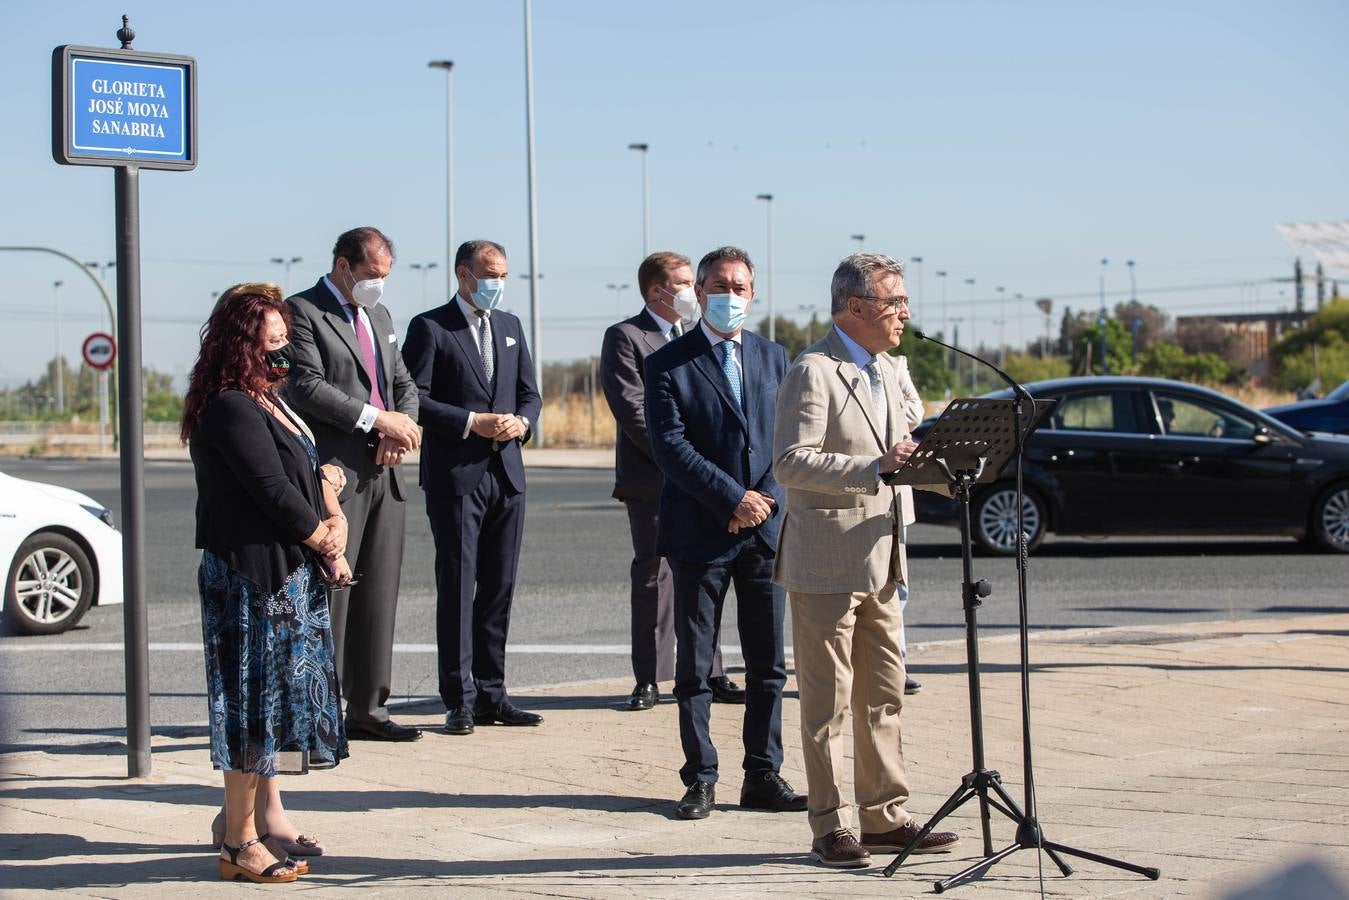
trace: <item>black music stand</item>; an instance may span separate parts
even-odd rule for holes
[[[1031,401],[1033,408],[1023,421],[1022,399],[954,399],[901,468],[882,477],[890,485],[928,486],[944,482],[950,485],[958,503],[962,556],[962,594],[965,622],[973,767],[949,798],[883,872],[889,878],[938,823],[968,801],[977,797],[980,805],[984,858],[956,875],[934,884],[935,893],[981,876],[988,868],[1021,849],[1042,848],[1065,877],[1073,871],[1058,853],[1076,856],[1142,874],[1155,880],[1161,875],[1157,868],[1143,867],[1045,840],[1036,817],[1029,727],[1028,668],[1024,582],[1025,549],[1024,534],[1018,538],[1018,566],[1021,578],[1022,696],[1025,812],[1002,786],[1000,773],[985,767],[976,609],[992,590],[986,578],[974,582],[970,522],[970,494],[973,484],[994,481],[1012,458],[1020,459],[1025,440],[1056,405],[1056,401]],[[990,828],[990,806],[1017,824],[1015,843],[994,853]]]

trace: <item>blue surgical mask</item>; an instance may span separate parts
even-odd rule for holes
[[[495,310],[500,303],[504,290],[505,279],[484,278],[477,280],[477,288],[471,295],[474,303],[480,310]]]
[[[706,308],[704,312],[704,318],[708,325],[718,332],[731,335],[742,327],[746,318],[746,309],[751,299],[730,293],[706,294]]]

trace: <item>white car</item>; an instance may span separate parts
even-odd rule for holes
[[[68,489],[0,474],[0,560],[6,575],[0,599],[0,612],[11,629],[30,634],[52,634],[65,631],[78,623],[91,606],[123,603],[122,537],[113,526],[111,512],[89,496]]]

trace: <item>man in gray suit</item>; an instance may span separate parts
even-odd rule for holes
[[[331,625],[341,685],[347,702],[346,728],[349,739],[412,741],[422,738],[420,730],[390,721],[386,705],[391,687],[392,647],[404,541],[406,488],[398,467],[407,452],[420,446],[418,391],[402,360],[389,311],[379,302],[393,261],[393,245],[379,229],[366,227],[349,230],[337,238],[331,271],[311,288],[289,299],[294,319],[291,332],[292,364],[286,399],[303,416],[315,434],[320,462],[339,465],[346,476],[338,497],[348,522],[347,560],[359,580],[352,588],[332,592]]]
[[[644,414],[644,361],[649,354],[682,334],[682,322],[693,320],[698,308],[693,288],[694,278],[688,257],[663,250],[649,255],[638,268],[638,288],[646,306],[634,316],[609,327],[604,335],[599,372],[602,388],[617,424],[614,497],[626,504],[634,555],[631,565],[631,660],[636,684],[625,705],[631,711],[651,709],[659,699],[658,682],[674,679],[674,632],[671,570],[656,550],[656,522],[663,475],[653,459]],[[725,674],[718,640],[715,647],[709,682],[715,701],[726,703],[745,703],[745,692]]]
[[[786,489],[786,509],[773,578],[790,596],[813,859],[830,867],[868,866],[871,851],[899,852],[921,829],[904,807],[909,795],[899,727],[906,673],[898,641],[903,624],[896,588],[909,582],[902,528],[914,518],[911,488],[887,486],[880,477],[898,468],[916,448],[910,434],[922,417],[922,405],[903,358],[888,355],[899,344],[909,313],[902,263],[880,254],[856,253],[840,262],[831,284],[833,328],[798,357],[778,391],[773,449],[775,477]],[[852,831],[849,805],[843,797],[845,720],[852,710],[853,767],[860,836]],[[913,852],[945,852],[959,841],[953,832],[930,832]]]

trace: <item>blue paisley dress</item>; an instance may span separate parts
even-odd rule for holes
[[[308,755],[303,768],[330,768],[349,755],[341,713],[327,593],[314,561],[293,570],[280,590],[271,595],[233,570],[218,556],[206,549],[199,572],[213,768],[269,776],[298,769],[278,761],[279,753]],[[296,435],[317,467],[317,454],[312,444],[302,435]]]

